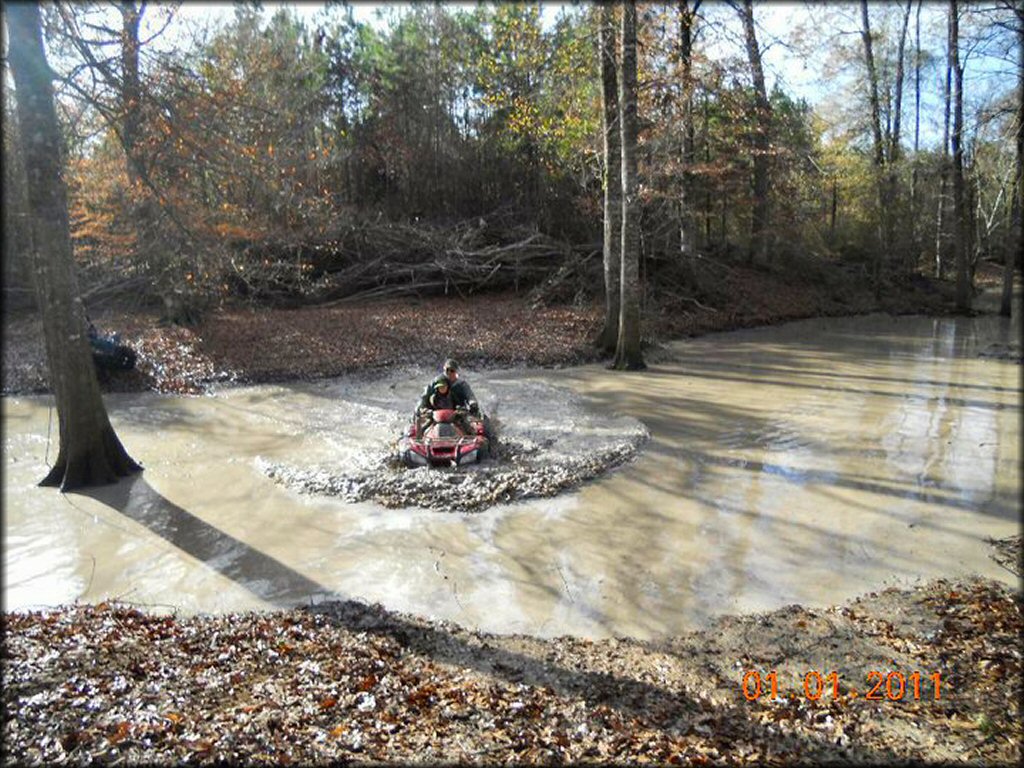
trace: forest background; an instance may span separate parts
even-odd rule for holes
[[[87,304],[111,300],[161,306],[171,320],[186,322],[229,299],[288,307],[396,295],[517,289],[540,302],[594,302],[602,295],[602,174],[601,83],[596,6],[526,3],[397,5],[368,20],[367,10],[336,2],[312,11],[238,3],[230,13],[199,14],[195,5],[124,3],[46,5],[45,36],[58,90],[76,257]],[[1021,46],[1024,12],[1018,2],[764,4],[684,1],[640,5],[638,29],[639,87],[640,272],[645,306],[680,296],[701,307],[733,265],[752,266],[814,283],[848,276],[883,289],[923,274],[952,279],[958,250],[966,257],[969,281],[983,259],[1011,265],[1019,249],[1021,196]],[[28,213],[21,181],[13,87],[4,87],[4,296],[7,306],[32,305]],[[958,147],[963,174],[963,204],[953,206]],[[957,72],[962,73],[963,124],[956,130]],[[760,235],[754,223],[760,195],[766,220]],[[753,19],[754,45],[742,21],[748,11]],[[780,73],[771,62],[803,63]]]

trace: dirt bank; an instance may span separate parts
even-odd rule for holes
[[[184,618],[146,614],[124,605],[75,606],[41,613],[4,614],[4,764],[122,762],[154,764],[347,761],[496,763],[655,762],[675,764],[960,762],[1012,765],[1021,757],[1021,596],[994,582],[938,580],[914,589],[873,592],[846,605],[817,611],[791,606],[766,614],[722,617],[708,630],[649,644],[624,638],[593,642],[567,637],[544,641],[528,637],[487,635],[347,601],[284,612]],[[770,694],[775,671],[778,697]]]
[[[101,330],[116,331],[140,353],[137,371],[108,375],[102,383],[106,391],[154,391],[198,394],[217,382],[264,382],[327,377],[359,370],[374,370],[405,363],[436,364],[446,356],[455,356],[471,367],[572,365],[599,359],[591,345],[604,313],[598,305],[532,307],[524,295],[504,294],[438,297],[285,310],[226,306],[206,314],[197,326],[190,328],[162,324],[156,312],[93,309],[92,318]],[[644,316],[644,337],[648,344],[709,332],[775,323],[799,318],[887,311],[898,313],[942,314],[950,310],[951,285],[921,278],[891,289],[879,300],[852,278],[834,269],[821,279],[796,281],[785,273],[718,265],[696,297],[684,295],[648,301]],[[42,392],[48,389],[40,320],[35,314],[4,317],[3,394]]]

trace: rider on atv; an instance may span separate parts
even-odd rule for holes
[[[444,361],[443,373],[428,384],[420,399],[417,410],[417,417],[428,425],[433,409],[454,409],[460,411],[467,411],[474,416],[480,417],[479,405],[470,386],[466,381],[459,379],[458,362],[450,358]],[[466,432],[472,431],[469,421],[464,412],[458,415],[459,426]]]
[[[428,385],[420,399],[419,408],[422,409],[431,407],[430,399],[441,382],[447,383],[454,408],[464,408],[474,415],[479,415],[479,406],[469,383],[459,378],[459,365],[454,359],[450,358],[444,361],[443,375],[438,377]]]

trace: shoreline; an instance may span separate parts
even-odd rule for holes
[[[103,392],[154,392],[195,395],[224,383],[246,385],[316,380],[354,373],[372,374],[405,365],[432,367],[446,357],[457,357],[466,368],[563,367],[599,362],[604,359],[591,344],[603,319],[603,307],[595,304],[530,307],[526,295],[505,294],[374,301],[362,304],[281,309],[226,306],[211,312],[192,328],[162,324],[156,311],[105,310],[92,313],[96,325],[103,331],[119,333],[138,353],[137,370],[100,375]],[[665,344],[712,333],[770,326],[812,318],[851,317],[880,312],[896,315],[953,316],[949,284],[921,280],[877,299],[864,290],[847,294],[841,289],[816,286],[788,286],[780,275],[736,268],[716,307],[689,304],[684,296],[675,303],[650,306],[642,322],[646,353],[655,359]],[[48,394],[48,387],[40,318],[33,312],[4,317],[4,358],[2,395]]]

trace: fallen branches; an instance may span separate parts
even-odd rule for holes
[[[482,218],[445,227],[411,223],[368,221],[344,225],[317,242],[293,241],[244,245],[241,254],[232,260],[235,282],[244,293],[255,298],[331,305],[373,298],[395,297],[407,295],[470,294],[481,290],[530,289],[557,273],[564,282],[567,273],[577,278],[593,254],[528,227],[496,225]]]

